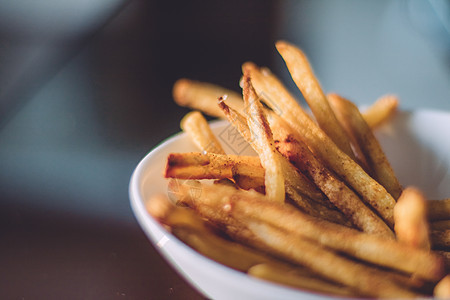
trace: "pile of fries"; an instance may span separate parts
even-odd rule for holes
[[[273,73],[250,62],[243,64],[241,81],[242,95],[211,84],[182,79],[175,84],[173,94],[177,104],[195,109],[183,118],[180,125],[200,151],[191,153],[173,153],[168,156],[164,176],[169,179],[169,195],[158,195],[148,200],[147,211],[181,240],[207,257],[252,276],[314,292],[349,297],[450,297],[450,277],[447,272],[450,255],[450,200],[426,200],[418,187],[401,187],[374,133],[374,129],[393,115],[398,107],[397,97],[390,95],[381,98],[363,113],[350,101],[336,94],[325,95],[304,53],[295,46],[280,40],[275,46],[285,62],[294,81],[302,93],[312,113],[307,113]],[[201,112],[210,116],[227,119],[258,155],[248,156],[226,153]]]

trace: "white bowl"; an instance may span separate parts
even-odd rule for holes
[[[145,211],[145,201],[155,194],[167,192],[167,181],[162,176],[167,156],[170,152],[181,152],[198,151],[185,134],[181,133],[170,138],[151,151],[138,165],[131,178],[129,190],[132,208],[141,227],[161,254],[184,278],[206,296],[215,299],[323,299],[323,295],[291,288],[253,278],[215,262],[201,255],[183,243],[166,230]],[[450,175],[448,171],[450,167],[450,113],[444,112],[420,110],[413,112],[401,112],[388,124],[378,129],[376,133],[399,179],[403,186],[414,185],[420,188],[429,199],[442,199],[450,196]],[[241,141],[226,121],[211,122],[211,127],[222,143],[227,153],[250,154],[254,152]]]

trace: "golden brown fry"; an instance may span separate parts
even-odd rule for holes
[[[254,156],[220,155],[220,154],[190,152],[192,153],[175,153],[169,154],[164,175],[167,178],[190,179],[222,179],[226,178],[234,180],[238,186],[244,189],[254,189],[258,191],[264,191],[264,170],[258,157]]]
[[[168,155],[165,176],[167,178],[194,179],[219,179],[228,178],[232,179],[237,174],[250,177],[262,178],[264,174],[264,170],[261,165],[258,157],[254,156],[243,156],[220,154],[192,152],[186,153],[172,153]]]
[[[331,94],[327,94],[328,100],[336,116],[336,117],[346,133],[350,141],[353,151],[355,155],[355,160],[369,175],[373,177],[374,172],[372,168],[370,167],[365,154],[362,149],[360,145],[352,127],[353,125],[347,120],[347,116],[339,111],[339,107],[334,107],[332,99],[328,96]]]
[[[433,293],[434,298],[439,299],[449,299],[450,297],[450,275],[446,275],[435,287]]]
[[[373,129],[379,126],[384,123],[388,120],[396,113],[399,103],[398,98],[394,95],[385,95],[374,102],[370,107],[365,110],[362,114],[365,120],[369,127]]]
[[[375,178],[392,195],[394,199],[398,199],[402,191],[402,188],[380,144],[360,113],[358,108],[350,101],[336,94],[329,94],[328,97],[335,112],[341,116],[340,120],[347,123],[348,128],[352,131],[353,135],[367,160],[370,168],[374,171]]]
[[[226,154],[222,147],[220,143],[215,136],[212,131],[207,121],[200,112],[196,111],[192,111],[185,115],[183,119],[181,120],[180,125],[183,131],[184,131],[188,134],[195,145],[203,152],[222,154]]]
[[[426,200],[420,191],[413,187],[408,187],[403,192],[399,198],[394,208],[395,231],[397,238],[399,241],[410,245],[414,247],[422,248],[428,250],[430,249],[429,229],[426,215]]]
[[[338,121],[325,96],[316,77],[315,76],[306,56],[300,49],[293,45],[283,41],[276,42],[276,48],[283,58],[290,73],[292,78],[300,90],[314,115],[319,125],[342,151],[352,158],[354,158],[349,139]]]
[[[356,290],[363,295],[373,297],[394,297],[403,298],[416,297],[418,295],[399,285],[388,275],[389,273],[356,262],[343,257],[306,239],[301,239],[290,236],[284,231],[263,223],[250,221],[247,225],[249,229],[253,232],[257,240],[262,241],[269,250],[267,250],[286,259],[297,263],[303,265],[326,278],[336,282],[350,287]]]
[[[251,84],[249,74],[244,72],[244,76],[243,95],[244,103],[248,110],[247,117],[247,123],[251,133],[252,141],[251,145],[258,154],[262,165],[265,170],[265,187],[266,195],[270,200],[282,203],[285,201],[285,185],[280,158],[273,144],[272,132],[269,126],[269,124],[264,114],[263,107],[256,95],[256,93]]]
[[[446,199],[440,200],[428,200],[427,203],[427,207],[428,219],[432,221],[441,220],[450,220],[450,198]]]
[[[259,84],[254,79],[254,86],[259,96],[265,99],[265,103],[275,111],[281,114],[284,121],[288,123],[291,128],[294,135],[295,139],[303,141],[321,161],[325,163],[328,168],[336,173],[358,193],[363,199],[367,203],[376,210],[389,225],[393,228],[393,208],[396,202],[391,195],[376,181],[364,171],[362,167],[337,147],[334,143],[311,119],[308,115],[292,97],[286,96],[290,94],[278,79],[275,85],[273,75],[266,75],[268,76],[257,77],[265,81]]]
[[[300,267],[287,267],[285,268],[276,266],[269,264],[261,264],[251,267],[248,271],[248,275],[267,280],[285,285],[313,291],[326,294],[344,297],[354,297],[357,295],[355,291],[344,286],[335,284],[310,274],[304,272],[304,268],[300,269]]]
[[[430,237],[431,243],[433,247],[442,248],[450,248],[450,230],[448,229],[446,230],[431,230],[430,233]]]
[[[174,85],[172,93],[175,101],[178,105],[192,108],[203,112],[211,116],[222,118],[224,117],[222,111],[217,106],[217,100],[220,96],[226,98],[230,106],[240,112],[243,110],[244,106],[241,95],[235,92],[213,84],[202,82],[186,79],[179,79]]]
[[[289,136],[286,140],[279,141],[278,146],[278,150],[284,155],[298,168],[309,175],[312,180],[324,193],[337,208],[346,215],[349,220],[358,228],[365,232],[384,236],[390,238],[394,238],[393,232],[378,216],[363,203],[357,195],[332,173],[319,162],[305,145]]]
[[[272,225],[289,232],[291,236],[297,236],[297,239],[309,239],[323,246],[367,262],[409,273],[430,281],[438,281],[444,274],[444,261],[440,256],[427,251],[374,235],[368,234],[309,216],[289,206],[267,201],[262,201],[256,192],[237,190],[224,186],[210,187],[206,185],[201,185],[201,194],[195,198],[189,191],[190,185],[183,185],[178,187],[179,191],[176,195],[179,201],[194,208],[199,214],[215,223],[220,223],[229,230],[246,236],[249,241],[253,240],[254,236],[245,229],[245,223],[254,220]]]

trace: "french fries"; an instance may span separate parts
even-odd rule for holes
[[[316,77],[315,76],[306,56],[300,49],[284,41],[280,41],[276,43],[276,48],[283,58],[289,70],[293,80],[301,91],[310,107],[319,125],[338,147],[349,156],[354,158],[350,143],[348,138],[333,112],[327,99],[324,94]]]
[[[191,139],[194,143],[202,152],[209,153],[226,154],[222,147],[220,143],[215,136],[211,130],[206,120],[201,113],[197,111],[189,112],[180,122],[180,127],[189,135]]]
[[[264,169],[261,165],[258,157],[254,156],[225,155],[209,153],[173,153],[168,156],[166,169],[164,176],[167,178],[190,179],[231,179],[235,181],[238,186],[246,190],[253,189],[260,191],[264,191]]]
[[[279,112],[284,120],[288,123],[292,130],[291,132],[296,140],[301,140],[309,147],[316,157],[322,161],[328,168],[339,176],[359,194],[366,203],[376,210],[391,228],[393,227],[393,210],[395,203],[395,199],[388,193],[384,187],[370,176],[360,165],[338,148],[328,135],[315,124],[308,115],[288,92],[279,80],[267,70],[263,72],[259,72],[264,76],[253,76],[260,79],[254,81],[255,90],[268,106],[272,108],[274,112]],[[253,68],[255,75],[257,69]]]
[[[377,127],[389,120],[396,112],[398,108],[399,102],[398,98],[393,95],[387,95],[375,100],[377,101],[364,111],[362,113],[364,119],[369,126],[372,129]]]
[[[180,125],[200,151],[187,153],[170,153],[163,176],[168,178],[168,197],[159,194],[148,201],[147,211],[187,245],[213,260],[254,277],[314,292],[344,297],[407,298],[432,296],[444,298],[450,295],[448,268],[450,261],[450,199],[427,201],[419,189],[408,187],[403,190],[372,130],[392,117],[398,106],[398,99],[391,95],[384,96],[362,113],[352,102],[335,94],[325,95],[304,53],[294,45],[282,41],[275,43],[293,79],[308,103],[314,118],[305,111],[273,73],[250,62],[243,63],[241,81],[242,95],[212,84],[183,79],[176,82],[173,89],[174,100],[180,105],[190,107],[197,111],[186,114]],[[227,155],[201,113],[228,120],[258,156]]]
[[[226,98],[230,106],[240,112],[245,108],[241,96],[235,92],[213,84],[186,79],[179,79],[174,85],[172,93],[174,99],[177,104],[181,106],[185,106],[193,108],[197,110],[202,111],[209,115],[216,117],[223,118],[223,114],[217,106],[216,100],[220,97]]]
[[[243,93],[244,103],[248,109],[247,120],[247,124],[250,130],[251,136],[253,143],[251,144],[260,157],[261,163],[265,170],[265,178],[266,196],[273,201],[275,201],[283,203],[285,199],[285,182],[282,170],[281,159],[276,150],[273,141],[272,132],[263,110],[262,104],[259,101],[251,84],[249,74],[244,72],[244,78]]]
[[[400,184],[394,173],[392,168],[379,143],[375,137],[370,127],[369,127],[360,113],[358,108],[350,101],[336,94],[329,94],[328,97],[333,108],[334,112],[342,116],[340,119],[347,124],[351,131],[369,164],[369,166],[374,172],[375,177],[378,181],[392,196],[395,200],[399,197],[402,191]]]
[[[201,195],[197,198],[188,193],[190,186],[183,183],[178,189],[186,191],[182,193],[177,193],[178,196],[176,200],[191,207],[204,217],[226,226],[227,221],[233,220],[230,230],[240,232],[237,228],[246,228],[245,223],[253,219],[259,222],[264,222],[277,227],[295,236],[314,241],[321,245],[371,263],[409,273],[413,273],[422,278],[429,280],[438,280],[443,274],[443,262],[442,258],[424,250],[408,246],[401,243],[371,234],[364,233],[310,216],[292,208],[278,203],[263,201],[257,193],[252,191],[238,191],[228,186],[217,186],[201,185]],[[173,180],[168,187],[175,186]]]
[[[310,176],[312,180],[347,217],[357,227],[366,232],[386,236],[384,237],[394,238],[393,232],[376,214],[365,205],[358,196],[331,172],[320,163],[313,155],[306,146],[291,137],[283,141],[279,141],[278,148],[295,166]]]
[[[327,220],[341,224],[351,226],[351,223],[344,219],[341,213],[333,209],[330,205],[329,201],[323,199],[322,194],[318,193],[316,188],[308,180],[302,173],[297,172],[290,162],[278,152],[274,152],[281,164],[283,174],[286,181],[285,183],[286,192],[292,201],[296,203],[302,210],[312,215],[319,216]],[[230,121],[250,144],[254,144],[249,132],[248,126],[245,123],[245,118],[224,103],[224,101],[219,101],[219,106],[223,109],[224,113]],[[309,201],[309,199],[313,199],[316,203]],[[258,145],[253,146],[258,147]]]

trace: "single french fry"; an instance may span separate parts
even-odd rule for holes
[[[325,294],[344,297],[354,297],[358,295],[355,291],[344,286],[336,284],[314,276],[310,274],[304,274],[303,270],[298,267],[288,267],[284,268],[265,263],[252,266],[247,273],[251,276],[282,284],[289,286]]]
[[[385,95],[375,101],[372,105],[362,112],[364,118],[369,127],[373,129],[378,127],[384,123],[388,120],[396,113],[399,103],[398,98],[394,95]]]
[[[391,279],[388,273],[348,259],[341,256],[306,239],[299,239],[288,235],[286,231],[281,230],[264,223],[250,221],[247,226],[255,235],[257,240],[262,241],[268,249],[284,258],[305,266],[317,273],[326,278],[353,288],[363,295],[371,297],[391,297],[404,298],[417,297],[418,295],[401,286]]]
[[[450,198],[446,198],[448,199],[438,200],[428,200],[427,203],[427,207],[428,219],[432,221],[441,220],[450,220]]]
[[[247,123],[251,133],[252,141],[251,145],[258,154],[260,158],[261,163],[265,170],[265,186],[266,196],[273,201],[284,203],[285,199],[285,185],[280,158],[273,144],[272,132],[264,113],[262,105],[257,97],[250,80],[249,74],[244,72],[244,78],[243,95],[244,103],[248,110],[247,118]]]
[[[306,56],[300,49],[293,45],[283,41],[276,42],[276,48],[284,60],[292,78],[300,90],[314,115],[319,125],[323,130],[334,142],[342,151],[352,158],[354,158],[349,139],[348,138],[333,112],[324,93],[323,92],[317,79],[314,74]]]
[[[438,221],[434,221],[429,223],[430,229],[433,230],[446,230],[450,229],[450,220],[442,220]]]
[[[334,107],[332,99],[328,96],[331,94],[328,94],[327,97],[330,104],[339,122],[350,140],[351,146],[355,155],[355,160],[369,175],[373,177],[374,171],[369,165],[366,155],[361,147],[352,127],[354,125],[348,121],[347,116],[343,113],[339,111],[339,107]]]
[[[213,84],[186,79],[180,79],[174,84],[172,93],[175,101],[178,105],[192,108],[203,112],[211,116],[222,118],[224,117],[223,113],[217,106],[217,100],[220,96],[226,98],[230,106],[242,113],[244,106],[242,99],[242,96],[235,92]]]
[[[288,97],[289,94],[281,82],[269,72],[259,72],[265,76],[254,77],[253,84],[259,96],[263,98],[265,103],[276,112],[278,112],[291,128],[295,139],[303,141],[312,151],[316,157],[322,161],[329,169],[333,171],[347,183],[361,196],[364,201],[377,211],[380,215],[388,224],[392,229],[394,224],[393,217],[393,208],[395,204],[394,198],[387,192],[385,188],[364,171],[364,169],[352,159],[338,148],[334,142],[316,125],[293,97]],[[256,78],[260,78],[261,82],[257,82]]]
[[[394,208],[395,231],[397,238],[399,241],[410,245],[414,247],[422,248],[428,250],[430,249],[429,231],[426,210],[426,200],[421,192],[417,189],[413,187],[408,187],[403,192],[399,198]]]
[[[431,230],[430,233],[430,237],[431,243],[434,248],[445,248],[449,249],[450,247],[450,229],[445,229],[447,230]]]
[[[402,191],[402,188],[380,144],[360,113],[358,107],[348,100],[336,94],[328,94],[328,98],[332,107],[337,114],[341,115],[341,120],[347,123],[357,141],[359,146],[362,150],[369,164],[369,166],[374,172],[375,178],[392,195],[394,199],[398,199]]]
[[[189,190],[191,186],[186,184],[176,188],[181,192],[176,194],[177,200],[195,209],[199,214],[213,222],[219,223],[230,231],[245,235],[245,239],[251,240],[255,237],[245,229],[245,224],[251,220],[267,223],[289,232],[291,236],[297,236],[297,239],[309,239],[325,247],[358,259],[411,274],[430,281],[437,281],[444,275],[445,269],[443,258],[439,255],[392,240],[370,234],[363,233],[356,230],[328,222],[308,215],[287,205],[282,205],[275,202],[262,201],[257,192],[237,190],[226,186],[218,186],[212,187],[205,185],[201,185],[201,194],[197,197],[193,197]],[[169,188],[174,183],[170,182]]]
[[[185,115],[183,119],[181,120],[180,125],[183,131],[184,131],[188,134],[195,145],[203,152],[222,154],[226,154],[222,147],[220,143],[215,136],[212,131],[207,121],[199,111],[192,111]]]
[[[319,162],[305,145],[291,137],[278,142],[278,150],[283,154],[298,168],[309,175],[312,180],[324,193],[330,200],[353,224],[364,232],[380,235],[389,238],[394,238],[393,232],[380,217],[377,216],[371,209],[366,206],[357,195],[332,173]]]
[[[264,183],[264,170],[261,165],[258,157],[254,156],[243,156],[219,154],[207,153],[190,152],[188,153],[172,153],[168,155],[166,167],[164,175],[167,178],[192,179],[222,179],[226,178],[233,179],[242,176],[253,178],[255,182]]]
[[[450,297],[450,275],[446,275],[435,287],[433,293],[433,295],[435,299],[449,299]]]

